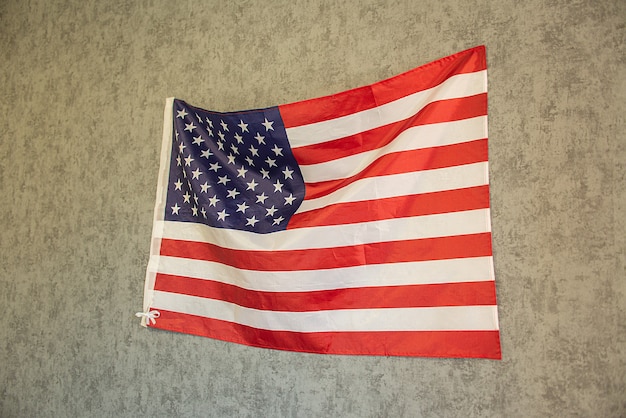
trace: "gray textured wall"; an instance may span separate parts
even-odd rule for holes
[[[622,0],[485,1],[481,0],[367,1],[187,1],[5,0],[0,3],[0,261],[0,417],[199,416],[234,417],[522,417],[566,416],[615,417],[626,415],[626,297],[625,64],[626,2]],[[144,329],[132,314],[141,309],[160,150],[164,98],[173,95],[202,106],[223,111],[266,106],[320,96],[371,83],[480,43],[487,45],[490,95],[490,146],[494,248],[504,357],[502,361],[309,355],[252,348],[197,337]]]

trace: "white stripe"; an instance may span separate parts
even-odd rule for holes
[[[291,292],[329,290],[343,288],[407,285],[494,281],[492,257],[482,257],[385,264],[378,264],[316,271],[306,270],[282,272],[255,271],[238,269],[221,263],[164,256],[154,256],[153,260],[157,272],[172,275],[178,275],[193,278],[211,280],[240,287],[248,290],[276,292]]]
[[[333,226],[314,227],[280,231],[269,234],[256,234],[251,232],[218,228],[187,222],[178,222],[164,221],[163,226],[163,238],[210,243],[222,247],[241,250],[270,251],[283,250],[297,250],[348,246],[371,243],[440,237],[489,232],[489,208],[466,211],[402,218]]]
[[[438,169],[420,171],[393,175],[359,179],[334,192],[319,198],[305,200],[295,213],[301,213],[339,203],[363,201],[407,195],[457,189],[489,184],[485,174],[487,170],[487,162],[476,163]]]
[[[338,118],[306,125],[286,129],[289,140],[292,148],[321,143],[352,135],[388,124],[400,121],[413,116],[425,106],[433,101],[451,99],[470,96],[486,92],[486,70],[452,76],[436,87],[418,92],[380,106]]]
[[[347,178],[360,172],[381,156],[391,153],[462,143],[474,140],[486,138],[485,121],[487,116],[482,116],[463,120],[412,127],[401,133],[390,143],[382,148],[360,153],[328,162],[312,165],[299,165],[306,183],[310,183]]]
[[[155,291],[152,309],[156,310],[160,309],[231,322],[260,329],[276,331],[310,332],[357,331],[445,331],[468,330],[497,330],[497,306],[420,307],[414,308],[361,309],[303,312],[281,312],[260,310],[242,307],[228,302],[191,296]]]

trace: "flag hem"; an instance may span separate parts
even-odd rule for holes
[[[162,228],[164,216],[166,201],[167,184],[170,166],[169,161],[171,152],[173,121],[173,107],[174,97],[169,97],[165,101],[162,141],[159,170],[158,175],[155,208],[154,206],[153,225],[150,250],[150,257],[147,268],[144,289],[143,312],[148,312],[152,304],[153,294],[156,276],[158,268],[162,231],[157,231],[157,228]],[[144,316],[141,321],[141,325],[145,327],[149,325],[146,317]]]

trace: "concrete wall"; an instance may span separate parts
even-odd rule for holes
[[[557,416],[612,417],[626,416],[626,298],[625,63],[626,3],[622,0],[539,0],[307,1],[303,0],[187,1],[3,0],[0,8],[0,417],[231,417],[534,417]],[[267,106],[311,98],[370,83],[478,44],[486,44],[488,54],[493,234],[504,360],[500,361],[308,355],[252,348],[192,336],[143,329],[133,314],[141,309],[160,150],[164,99],[172,95],[205,107],[224,111]]]

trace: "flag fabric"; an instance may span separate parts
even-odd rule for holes
[[[329,96],[269,108],[236,112],[211,112],[177,99],[166,100],[163,139],[151,248],[145,284],[143,326],[198,335],[258,347],[313,353],[402,356],[501,358],[490,224],[487,130],[487,83],[485,47],[479,46],[432,62],[384,81]]]

